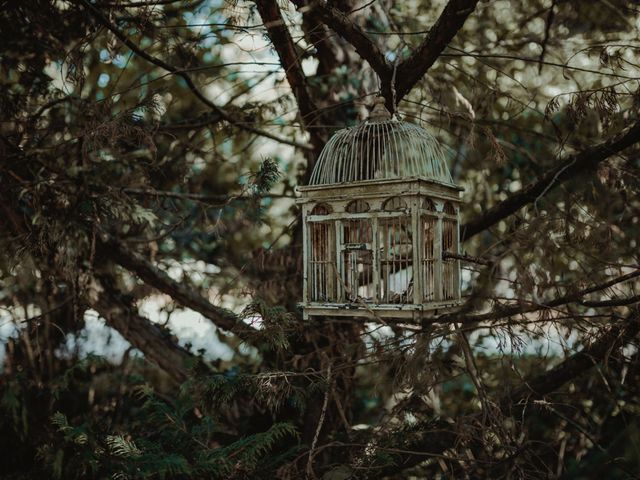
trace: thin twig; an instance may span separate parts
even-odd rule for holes
[[[332,379],[331,378],[331,363],[328,364],[326,380],[328,384],[324,399],[323,405],[318,424],[310,449],[306,470],[309,478],[317,478],[313,469],[313,460],[316,454],[314,454],[325,417],[329,399],[331,392]]]

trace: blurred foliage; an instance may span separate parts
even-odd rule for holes
[[[1,478],[374,478],[380,469],[397,478],[636,478],[640,470],[638,346],[633,342],[587,373],[574,377],[555,393],[524,407],[495,405],[515,384],[549,369],[591,341],[602,327],[622,323],[638,302],[602,305],[597,302],[638,297],[638,280],[595,291],[585,299],[491,323],[474,323],[463,333],[454,325],[383,325],[338,321],[302,322],[296,303],[300,297],[300,234],[294,190],[318,152],[292,146],[310,139],[281,63],[252,1],[190,0],[4,0],[0,9],[0,329],[5,352],[0,387],[0,450],[4,451]],[[638,6],[633,1],[499,0],[481,2],[436,63],[398,107],[401,115],[430,129],[448,148],[453,175],[465,188],[462,218],[468,222],[528,184],[565,157],[614,136],[639,117]],[[467,265],[463,279],[469,310],[492,311],[507,305],[536,306],[638,268],[640,229],[640,155],[636,146],[546,193],[464,244],[467,253],[491,259],[491,268]],[[103,241],[110,238],[151,264],[188,293],[237,313],[238,323],[259,327],[242,337],[216,329],[211,342],[224,344],[232,353],[230,359],[210,359],[186,345],[193,367],[182,386],[132,347],[119,362],[85,354],[70,338],[79,338],[105,291],[107,277],[131,307],[158,306],[159,337],[177,345],[171,321],[184,303],[109,259]],[[306,18],[289,2],[277,2],[304,67],[309,93],[324,116],[316,127],[326,139],[337,128],[356,123],[380,87],[370,68],[344,40]],[[332,2],[362,27],[391,60],[408,56],[422,41],[446,2]],[[441,437],[452,431],[460,439],[441,455],[423,451],[411,469],[398,464],[397,454],[422,435]],[[168,72],[156,60],[190,76],[197,93],[180,74]],[[131,342],[135,328],[119,330]],[[321,32],[327,36],[314,45],[310,37]]]

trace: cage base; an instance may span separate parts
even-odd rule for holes
[[[311,317],[334,316],[347,317],[370,318],[373,322],[377,317],[384,319],[408,319],[419,320],[427,316],[443,313],[447,313],[459,306],[463,302],[460,300],[446,300],[448,301],[434,302],[426,304],[371,304],[351,303],[313,303],[299,304],[303,309],[303,318],[306,320]]]

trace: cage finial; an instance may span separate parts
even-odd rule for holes
[[[368,121],[380,122],[385,121],[391,119],[391,115],[387,109],[385,105],[385,99],[379,95],[374,101],[374,105],[369,115]]]

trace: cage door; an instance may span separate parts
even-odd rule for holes
[[[380,245],[381,298],[381,303],[398,304],[413,304],[413,276],[414,272],[413,263],[413,244],[411,228],[411,217],[406,214],[379,219]]]
[[[375,287],[371,219],[366,218],[362,219],[347,220],[343,222],[343,232],[341,248],[342,270],[341,278],[345,301],[352,302],[360,301],[369,303],[375,301]]]

